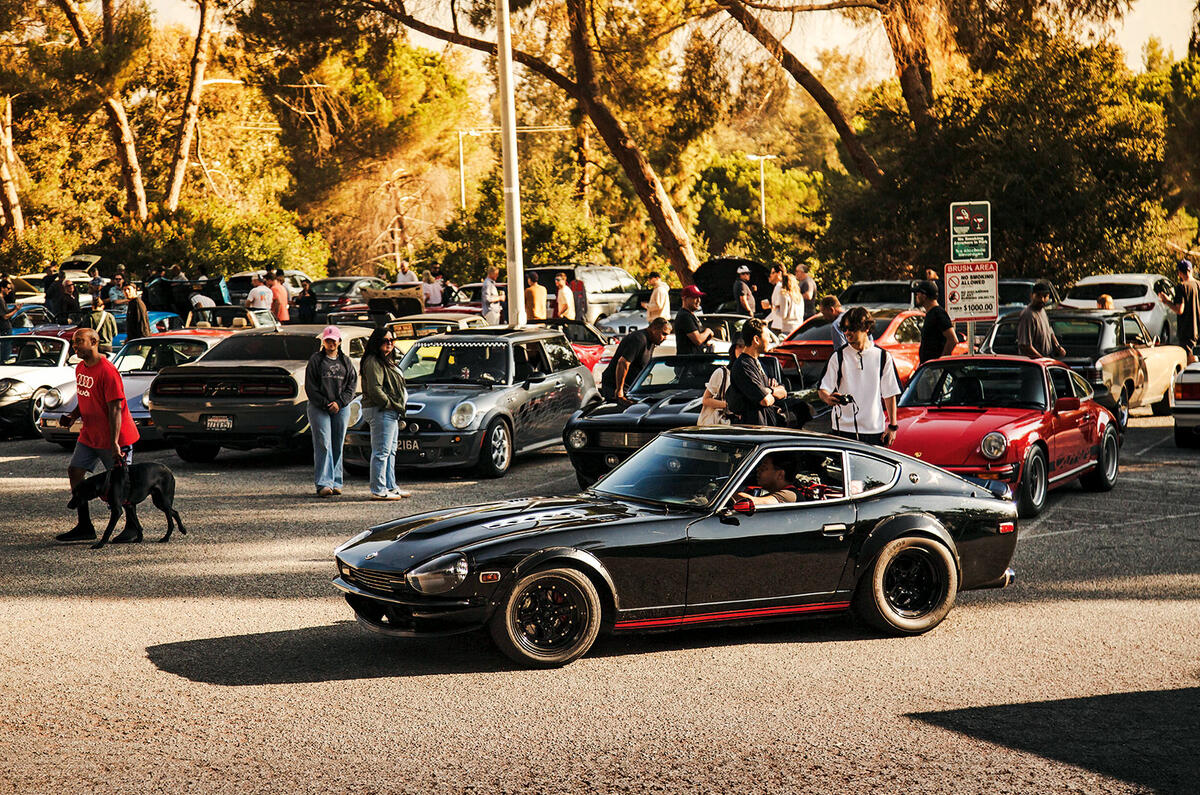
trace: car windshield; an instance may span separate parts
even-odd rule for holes
[[[708,358],[700,356],[654,358],[635,378],[632,385],[628,391],[631,397],[637,398],[667,391],[686,390],[702,391],[714,371],[719,367],[728,365],[729,358]]]
[[[248,310],[242,307],[222,306],[223,307],[195,308],[190,313],[190,322],[193,326],[198,323],[207,323],[211,326],[229,328],[237,326],[251,326],[252,322],[248,318]],[[241,319],[241,324],[237,323],[235,319]]]
[[[59,366],[61,357],[68,344],[65,340],[46,339],[42,338],[34,339],[27,337],[5,337],[0,339],[0,366],[41,366],[52,367]]]
[[[920,368],[911,380],[900,401],[900,406],[917,407],[1010,407],[1036,409],[1046,409],[1045,383],[1041,367],[1033,363],[1009,362],[973,362],[951,361],[928,364]]]
[[[243,332],[220,342],[206,355],[206,361],[262,360],[267,361],[307,361],[321,346],[315,336],[283,334],[257,334]]]
[[[113,361],[119,372],[156,372],[165,367],[180,365],[194,360],[204,353],[207,347],[204,343],[192,340],[175,339],[171,340],[154,340],[142,339],[127,343]]]
[[[832,322],[817,314],[804,323],[786,339],[794,341],[817,341],[832,342]],[[876,339],[881,338],[894,318],[889,316],[887,317],[876,317],[873,322],[871,336]]]
[[[908,282],[896,282],[895,283],[853,284],[843,292],[839,298],[843,305],[858,304],[894,304],[907,305],[911,304],[911,289]]]
[[[251,278],[248,274],[244,276],[235,276],[227,278],[227,287],[230,291],[247,293],[251,288]]]
[[[598,493],[644,501],[701,508],[710,506],[747,456],[755,450],[755,445],[713,441],[661,434],[602,478],[592,489]]]
[[[1055,335],[1066,351],[1066,358],[1095,358],[1100,347],[1103,321],[1083,318],[1065,317],[1050,317],[1050,323]],[[1017,336],[1018,318],[1011,315],[997,323],[991,347],[991,353],[1011,355],[1021,355],[1018,349]]]
[[[329,279],[319,280],[312,285],[312,290],[315,294],[328,296],[333,295],[341,295],[350,291],[353,286],[358,280],[350,278],[337,278],[335,279]]]
[[[1079,284],[1071,288],[1067,298],[1088,301],[1095,301],[1102,295],[1108,295],[1115,300],[1126,300],[1140,298],[1146,296],[1151,289],[1148,285],[1133,283],[1107,282],[1095,282],[1097,283]]]
[[[621,306],[619,311],[636,311],[640,312],[644,311],[642,304],[649,301],[651,290],[647,289],[640,289],[633,292],[630,296]],[[673,314],[681,305],[681,297],[679,289],[670,289],[668,294],[669,307]]]
[[[410,348],[401,361],[400,365],[407,383],[468,383],[488,385],[508,382],[509,366],[509,347],[505,342],[479,341],[451,341],[440,339],[417,344]]]
[[[1033,284],[1029,282],[1008,282],[1001,280],[998,285],[999,301],[1000,305],[1027,305],[1030,299]]]

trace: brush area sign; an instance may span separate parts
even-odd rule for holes
[[[945,282],[946,310],[953,321],[995,321],[998,317],[998,268],[996,262],[975,262],[971,263],[948,263],[945,267]]]
[[[990,201],[975,201],[950,203],[950,220],[951,262],[985,262],[992,259],[991,240]]]

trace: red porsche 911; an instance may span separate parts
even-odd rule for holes
[[[1005,482],[1015,491],[1019,514],[1026,519],[1043,511],[1049,490],[1078,479],[1085,488],[1102,492],[1112,488],[1117,478],[1120,430],[1114,416],[1096,401],[1090,383],[1058,361],[1007,356],[955,356],[927,362],[915,372],[899,402],[899,430],[893,448],[962,476]]]

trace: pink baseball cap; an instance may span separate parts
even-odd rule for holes
[[[330,339],[340,342],[342,339],[342,335],[339,329],[335,326],[326,326],[320,335],[321,340]]]

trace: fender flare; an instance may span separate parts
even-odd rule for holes
[[[514,583],[531,571],[545,563],[557,560],[568,560],[602,582],[611,596],[614,609],[619,610],[619,596],[611,576],[601,561],[588,551],[570,547],[553,547],[540,550],[529,555],[512,568],[512,579]]]
[[[905,513],[884,518],[870,531],[860,548],[854,570],[854,583],[858,582],[867,569],[874,561],[884,546],[897,538],[904,536],[921,536],[930,538],[943,544],[950,551],[958,574],[961,579],[962,568],[958,550],[949,532],[931,515],[920,513]]]

